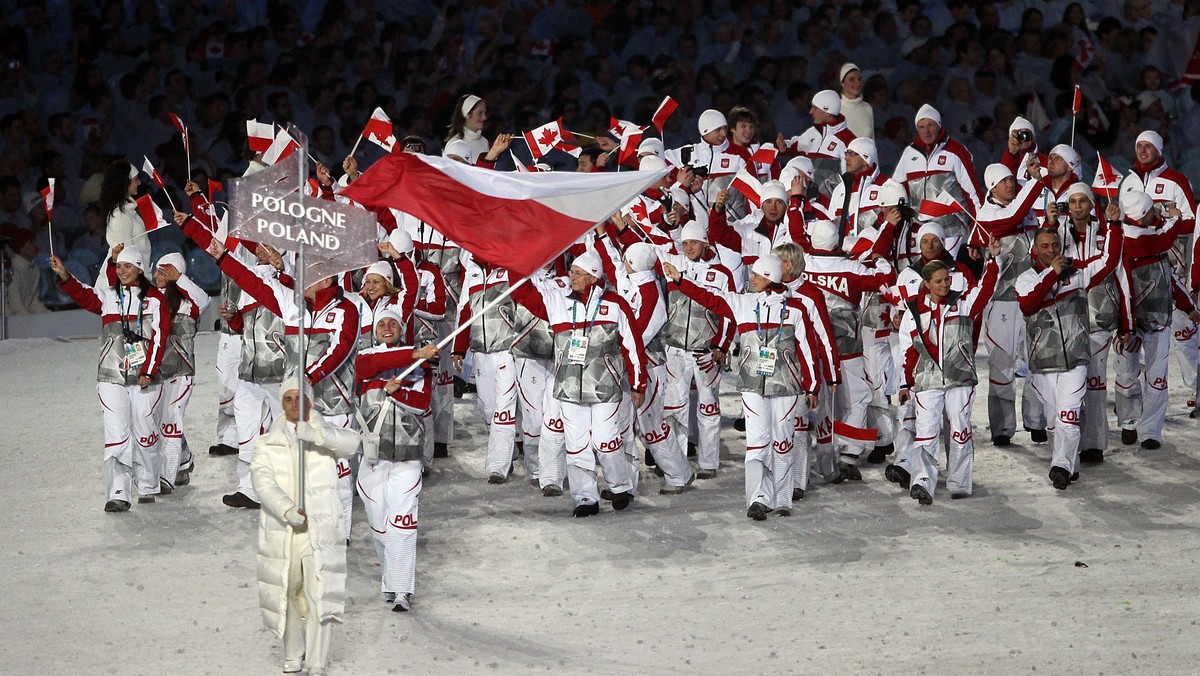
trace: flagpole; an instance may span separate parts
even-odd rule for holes
[[[539,266],[536,271],[522,278],[513,284],[500,295],[477,312],[473,312],[471,318],[465,323],[457,327],[448,335],[436,344],[439,352],[457,336],[478,320],[485,316],[487,312],[508,298],[517,288],[530,281],[546,264],[564,254],[576,242],[572,241],[557,253]],[[428,360],[421,359],[416,361],[399,374],[395,379],[402,380]],[[592,225],[593,229],[604,220]]]
[[[306,308],[305,285],[306,246],[302,241],[299,248],[296,279],[298,292],[298,369],[299,419],[307,424],[306,406],[308,402],[304,386],[307,381],[306,370],[306,359],[307,343],[305,331]],[[307,175],[307,140],[301,135],[305,142],[298,144],[297,178],[298,182],[297,199],[299,204],[303,206]],[[298,494],[297,504],[300,511],[305,509],[305,488],[306,478],[304,456],[304,441],[297,436],[298,464]]]
[[[347,157],[352,157],[357,150],[360,144],[363,137],[361,133],[357,139],[355,143]]]

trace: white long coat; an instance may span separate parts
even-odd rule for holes
[[[295,506],[298,485],[295,425],[288,423],[284,416],[278,416],[268,432],[258,439],[251,465],[252,481],[261,504],[256,561],[259,601],[265,626],[282,638],[289,599],[286,592],[292,544],[292,530],[283,516]],[[359,448],[359,433],[328,426],[318,413],[312,412],[309,423],[325,427],[325,447],[319,448],[306,443],[305,506],[307,525],[320,581],[319,608],[309,610],[306,617],[340,622],[345,600],[346,564],[346,546],[342,529],[343,511],[337,490],[337,458],[350,458]]]

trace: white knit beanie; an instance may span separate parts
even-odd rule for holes
[[[839,94],[831,90],[822,90],[814,95],[812,101],[812,106],[834,116],[841,114],[841,98]]]
[[[820,251],[835,251],[838,245],[838,238],[837,227],[832,221],[826,220],[816,220],[809,223],[809,235],[810,241],[814,249]]]
[[[782,182],[774,180],[763,183],[760,193],[761,202],[765,204],[768,199],[776,199],[781,200],[785,205],[789,202],[787,191]]]
[[[865,160],[869,166],[875,166],[877,161],[877,147],[875,142],[871,139],[867,137],[857,137],[848,144],[847,149],[854,152]]]
[[[752,266],[751,272],[761,276],[776,284],[781,283],[782,279],[782,265],[779,257],[773,254],[767,254],[757,259]]]
[[[1002,181],[1007,178],[1013,177],[1013,173],[1006,165],[995,163],[990,165],[985,169],[984,180],[986,190],[991,191]]]
[[[368,267],[364,276],[374,274],[380,276],[390,284],[395,285],[395,281],[393,275],[392,267],[389,263],[382,261],[377,261]]]
[[[938,110],[929,104],[923,104],[915,116],[915,123],[919,124],[922,119],[930,119],[940,126],[942,126],[942,119]]]
[[[707,230],[706,226],[693,220],[683,227],[680,232],[680,241],[688,241],[690,240],[708,243]]]
[[[599,278],[604,277],[600,257],[595,251],[589,249],[573,260],[572,267],[576,267],[593,276]]]
[[[698,127],[701,137],[709,133],[728,126],[727,120],[724,114],[714,109],[708,109],[703,112],[698,121]]]

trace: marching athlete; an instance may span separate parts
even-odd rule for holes
[[[115,284],[90,287],[71,276],[58,257],[50,256],[51,269],[56,273],[60,287],[82,308],[102,317],[101,348],[97,389],[103,412],[105,452],[103,465],[106,477],[108,499],[104,508],[106,512],[124,512],[130,509],[135,480],[139,503],[153,503],[160,492],[161,456],[159,429],[162,415],[163,397],[160,371],[170,328],[170,316],[165,299],[143,274],[145,263],[140,251],[119,245],[112,249],[109,259],[116,280]],[[109,279],[106,272],[100,279]]]

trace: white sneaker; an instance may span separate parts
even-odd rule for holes
[[[411,609],[412,601],[412,594],[408,593],[404,593],[402,594],[397,594],[393,608],[393,612],[406,612]]]
[[[302,671],[303,663],[303,659],[290,659],[285,661],[283,668],[283,673],[299,673]]]

